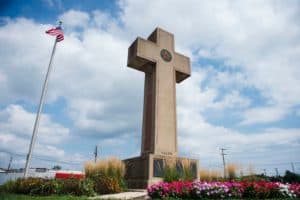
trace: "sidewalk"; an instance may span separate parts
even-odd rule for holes
[[[149,199],[149,198],[146,191],[133,191],[131,192],[126,192],[114,194],[100,195],[93,197],[88,198],[91,199],[95,199],[93,200],[102,199],[118,199],[122,200],[133,199],[140,200]]]

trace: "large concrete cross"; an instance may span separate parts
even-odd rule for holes
[[[179,83],[190,76],[190,62],[189,58],[174,51],[174,35],[159,28],[156,28],[153,33],[149,36],[147,40],[138,37],[129,48],[128,55],[128,66],[141,71],[145,72],[144,100],[143,117],[142,144],[141,155],[150,154],[173,156],[177,156],[177,141],[176,108],[176,82]]]

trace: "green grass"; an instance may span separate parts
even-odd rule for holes
[[[55,195],[51,196],[32,196],[26,195],[8,194],[0,194],[0,200],[88,200],[88,197],[80,197],[64,195],[60,196]]]

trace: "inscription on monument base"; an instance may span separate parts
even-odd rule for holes
[[[154,159],[153,164],[153,176],[156,177],[163,177],[164,173],[163,175],[164,171],[163,173],[164,168],[164,164],[163,159]]]

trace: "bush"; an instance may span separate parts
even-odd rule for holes
[[[95,185],[95,191],[100,194],[104,194],[117,193],[122,191],[122,190],[119,183],[117,179],[113,178],[114,177],[103,176],[99,175],[95,181],[94,179]]]
[[[59,194],[76,195],[78,196],[83,195],[90,196],[94,195],[94,185],[92,181],[88,179],[52,179],[32,178],[21,178],[14,181],[9,181],[2,186],[2,192],[7,193],[14,193],[18,194],[48,196],[48,195]]]
[[[73,178],[69,179],[63,179],[63,183],[61,187],[60,194],[76,195],[77,196],[85,195],[90,196],[94,195],[94,183],[92,180],[88,179],[78,179]]]
[[[45,181],[41,178],[20,178],[16,180],[15,187],[15,193],[20,194],[29,194],[36,193],[34,192],[40,188],[38,187],[41,187],[44,182]]]
[[[243,196],[243,197],[248,198],[258,198],[262,199],[271,198],[281,198],[286,197],[286,194],[283,192],[281,192],[280,187],[284,186],[284,185],[277,182],[270,182],[262,181],[258,181],[256,182],[242,182],[242,186],[244,191]]]
[[[285,173],[284,177],[283,175],[283,180],[284,182],[293,183],[300,183],[300,175],[289,171],[288,169]]]
[[[62,184],[60,181],[61,180],[49,179],[42,179],[41,184],[39,185],[34,185],[36,186],[32,188],[30,192],[31,195],[38,195],[47,196],[49,195],[56,194],[60,193]]]
[[[1,184],[1,188],[0,192],[3,193],[13,193],[15,191],[16,187],[16,181],[9,180],[6,182],[2,185]]]
[[[109,158],[104,160],[100,160],[95,163],[91,162],[86,163],[85,166],[85,173],[86,177],[92,179],[94,182],[94,189],[97,193],[101,194],[114,193],[120,192],[126,188],[126,184],[124,179],[125,169],[125,164],[120,160],[116,158]]]

